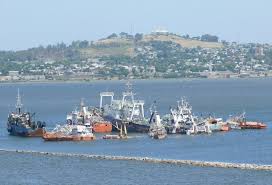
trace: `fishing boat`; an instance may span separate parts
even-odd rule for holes
[[[208,118],[207,119],[207,123],[209,124],[209,128],[210,128],[212,132],[223,131],[228,131],[230,130],[230,126],[225,122],[224,122],[222,118],[216,118],[210,117]]]
[[[229,129],[240,130],[241,129],[240,124],[239,122],[238,122],[230,119],[226,121],[228,126],[231,128]]]
[[[167,134],[166,130],[163,124],[162,123],[160,116],[156,110],[156,109],[152,112],[149,123],[150,124],[149,135],[151,138],[156,139],[162,139],[166,138]]]
[[[245,114],[247,113],[243,112],[241,115],[234,117],[231,118],[227,121],[230,126],[231,124],[231,127],[236,127],[240,129],[263,129],[267,127],[267,125],[263,123],[254,121],[247,121]]]
[[[183,133],[185,134],[187,129],[191,128],[193,121],[192,119],[195,119],[193,115],[192,117],[192,106],[187,102],[185,98],[182,98],[180,102],[179,100],[177,103],[177,107],[175,108],[170,108],[170,115],[167,115],[163,117],[163,119],[166,123],[166,128],[168,133],[170,134]]]
[[[75,110],[68,114],[66,120],[67,120],[67,124],[74,125],[90,125],[93,132],[98,133],[102,133],[111,132],[112,130],[112,124],[104,119],[100,115],[99,111],[95,108],[85,106],[82,98],[80,105],[80,111]]]
[[[62,126],[58,125],[56,127],[53,131],[49,132],[44,131],[43,136],[42,138],[46,141],[88,141],[95,140],[95,136],[94,135],[86,126],[82,125],[68,125],[66,124]]]
[[[11,135],[29,137],[41,137],[43,134],[44,129],[45,125],[45,122],[38,121],[38,122],[33,121],[35,113],[26,112],[22,112],[23,103],[22,105],[22,103],[20,93],[18,88],[17,100],[16,107],[16,111],[9,114],[8,117],[7,126],[7,130],[10,134]]]
[[[188,135],[192,135],[204,133],[208,134],[212,133],[212,131],[210,127],[210,124],[205,120],[201,118],[195,118],[197,119],[192,119],[193,123],[190,129],[186,131],[187,136]]]
[[[242,129],[263,129],[267,127],[267,125],[263,123],[259,122],[249,121],[244,122],[240,123],[241,130]]]
[[[122,99],[114,99],[114,93],[112,92],[101,92],[100,95],[100,108],[102,112],[103,118],[113,124],[117,124],[116,123],[120,126],[123,122],[128,122],[127,126],[128,132],[136,132],[147,133],[149,130],[150,125],[148,124],[148,120],[145,119],[144,112],[144,101],[135,99],[135,95],[132,90],[132,84],[128,81],[126,85],[127,85],[127,87],[126,91],[122,93]],[[107,97],[111,98],[110,99],[110,103],[108,104],[103,105],[103,100]],[[113,131],[119,131],[114,127],[113,127]]]

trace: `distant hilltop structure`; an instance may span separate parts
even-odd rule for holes
[[[169,31],[167,29],[160,27],[156,28],[155,29],[155,30],[151,32],[151,34],[158,35],[165,35],[169,34]]]

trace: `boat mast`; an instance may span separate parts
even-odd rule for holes
[[[84,105],[84,100],[85,99],[81,98],[80,107],[80,113],[82,117],[83,120],[82,121],[83,124],[85,124],[85,112],[84,108],[85,104]]]
[[[16,105],[16,112],[17,110],[20,115],[21,111],[23,105],[21,101],[21,98],[19,88],[18,89],[17,97],[16,100],[17,98]]]
[[[134,95],[135,95],[132,90],[132,83],[128,80],[126,84],[127,87],[125,92],[123,92],[122,104],[122,108],[123,107],[126,101],[126,97],[130,97],[130,99],[133,105],[134,101]]]
[[[85,105],[84,103],[84,99],[82,98],[81,97],[80,108],[81,113],[85,112],[84,111],[83,109]]]

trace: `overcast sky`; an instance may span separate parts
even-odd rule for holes
[[[41,45],[54,44],[58,42],[62,42],[69,43],[74,40],[94,40],[108,35],[114,32],[119,33],[123,31],[130,33],[149,33],[157,27],[163,27],[171,32],[196,36],[207,33],[218,35],[223,40],[243,42],[253,42],[272,43],[272,0],[0,0],[0,50],[14,50],[25,49]]]

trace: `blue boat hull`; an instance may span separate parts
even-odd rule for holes
[[[144,133],[148,133],[149,131],[150,125],[144,124],[139,124],[131,122],[128,124],[127,125],[127,131],[130,132]],[[116,122],[120,128],[121,122],[121,120],[113,118],[112,116],[104,116],[103,118],[107,121],[111,122],[113,125],[116,125]],[[118,131],[115,126],[113,126],[112,129],[112,131]]]
[[[11,125],[9,125],[7,129],[10,134],[11,135],[15,136],[30,137],[41,137],[43,132],[43,128],[31,129],[33,128],[28,128],[21,126],[13,124]]]

